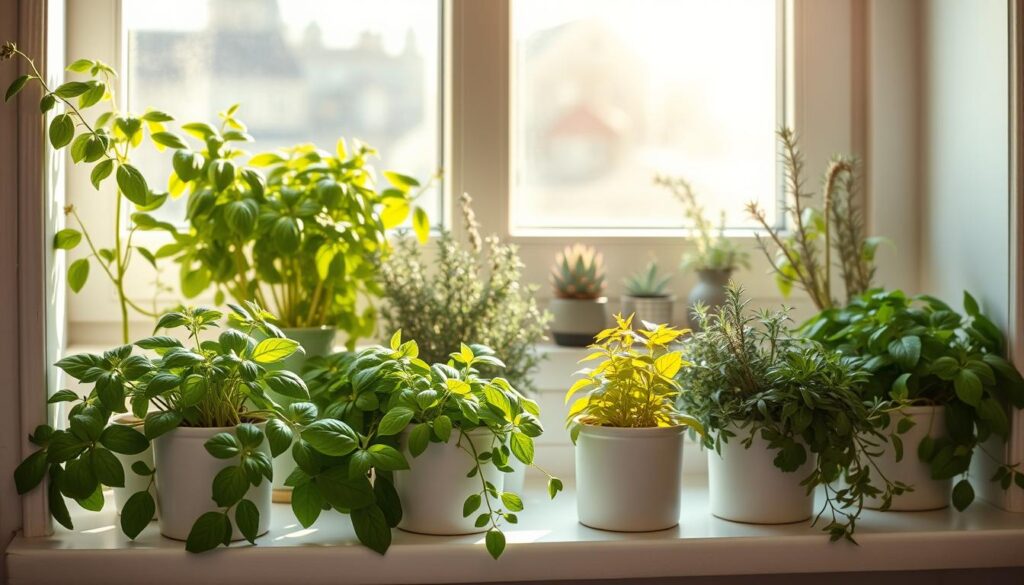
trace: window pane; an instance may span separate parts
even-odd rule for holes
[[[691,182],[713,218],[724,210],[729,227],[752,227],[742,208],[752,198],[774,215],[779,194],[774,131],[781,120],[778,3],[767,0],[516,0],[513,4],[515,68],[512,226],[521,230],[556,228],[683,228],[682,208],[669,192],[652,184],[657,173],[683,176]]]
[[[173,114],[179,122],[200,121],[216,123],[216,113],[240,102],[239,115],[257,141],[246,148],[254,153],[308,141],[332,152],[339,137],[359,139],[379,150],[381,156],[375,167],[409,174],[425,181],[440,167],[439,64],[440,3],[421,0],[239,0],[124,0],[123,20],[128,40],[128,96],[131,109],[138,112],[149,106]],[[143,147],[137,159],[146,177],[167,177],[171,169],[168,158]],[[180,197],[158,210],[162,218],[183,223],[186,197]],[[424,195],[423,206],[441,218],[439,188]]]

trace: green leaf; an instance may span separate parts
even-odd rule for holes
[[[375,504],[364,508],[353,509],[350,514],[353,526],[360,542],[367,547],[383,555],[389,548],[392,536],[390,527],[381,508]]]
[[[242,423],[236,426],[236,432],[239,443],[244,447],[251,449],[255,449],[263,443],[264,437],[263,433],[256,425],[249,423]]]
[[[137,492],[130,496],[120,512],[120,523],[122,532],[131,539],[135,539],[149,524],[155,516],[155,502],[148,490]]]
[[[478,510],[482,503],[482,496],[479,494],[471,494],[465,501],[463,507],[463,517],[467,518]]]
[[[904,373],[899,376],[893,381],[890,392],[890,396],[895,400],[906,400],[909,396],[908,381],[913,374],[909,373]]]
[[[523,463],[529,465],[533,463],[534,453],[534,445],[532,439],[518,430],[512,431],[510,442],[510,448],[513,454]]]
[[[187,149],[188,147],[182,138],[173,132],[162,131],[151,134],[151,139],[156,143],[162,146],[177,149]]]
[[[548,482],[548,489],[549,497],[552,499],[561,491],[564,489],[562,481],[559,478],[551,477]]]
[[[82,508],[92,512],[97,512],[101,511],[104,505],[104,498],[101,484],[97,485],[96,489],[86,498],[81,498],[75,500]]]
[[[334,419],[321,419],[307,426],[301,433],[302,438],[320,452],[330,456],[344,456],[356,449],[360,440],[355,431],[345,423]]]
[[[90,174],[90,180],[94,188],[98,190],[102,181],[110,175],[113,169],[114,161],[111,159],[106,159],[101,161],[96,164]]]
[[[980,314],[980,309],[978,304],[974,297],[966,291],[964,291],[963,305],[966,313],[970,316],[976,316]]]
[[[904,370],[909,370],[915,367],[920,358],[921,350],[921,342],[919,337],[910,335],[889,342],[888,351]]]
[[[181,276],[181,289],[186,298],[193,298],[199,295],[209,286],[211,281],[209,270],[203,267],[192,270],[184,271]]]
[[[307,482],[298,485],[293,488],[291,499],[291,507],[296,517],[304,528],[311,526],[318,518],[326,502],[324,500],[315,484],[311,482]]]
[[[14,80],[9,86],[6,91],[4,101],[7,102],[19,93],[25,86],[32,77],[29,75],[21,75]]]
[[[485,538],[486,547],[489,553],[494,559],[498,559],[502,554],[506,546],[506,542],[504,534],[498,530],[493,528],[487,532]]]
[[[253,350],[252,359],[258,363],[265,364],[280,362],[295,353],[299,346],[299,342],[286,338],[272,338],[263,339]]]
[[[69,114],[59,114],[51,121],[48,132],[50,141],[53,148],[58,149],[68,145],[74,137],[75,127],[73,120]]]
[[[279,419],[275,418],[268,421],[266,427],[266,434],[271,451],[272,456],[276,457],[288,450],[291,446],[293,438],[293,431],[287,424]]]
[[[139,206],[144,206],[150,203],[149,189],[145,179],[141,173],[133,166],[127,163],[123,163],[117,167],[116,179],[120,192],[130,201]]]
[[[60,491],[66,496],[78,500],[86,499],[91,496],[99,484],[93,467],[90,463],[88,452],[86,455],[79,458],[68,461],[65,465],[64,473],[60,475],[61,484]]]
[[[510,492],[503,492],[501,495],[501,500],[507,511],[516,512],[522,511],[524,508],[521,498],[517,494]]]
[[[1009,432],[1009,419],[1003,406],[999,401],[992,398],[985,398],[979,402],[977,409],[977,413],[980,418],[989,424],[993,432],[1003,437],[1007,436]]]
[[[954,379],[954,385],[957,396],[962,402],[971,406],[977,407],[981,400],[983,393],[982,383],[978,376],[971,370],[966,368],[959,371]]]
[[[417,239],[421,244],[425,244],[429,239],[430,228],[428,216],[426,212],[423,208],[417,206],[414,211],[413,216],[413,226]]]
[[[58,96],[66,99],[76,97],[88,91],[89,85],[85,82],[75,81],[71,81],[62,84],[56,88],[53,93]]]
[[[78,59],[66,67],[66,70],[81,73],[85,73],[91,69],[95,66],[95,62],[91,60],[85,59]]]
[[[47,403],[50,404],[54,404],[62,402],[70,402],[79,400],[81,398],[74,392],[67,389],[63,389],[58,391],[48,398]]]
[[[151,440],[168,432],[178,427],[182,421],[182,414],[176,411],[160,411],[147,414],[144,425],[144,432],[147,438]]]
[[[388,198],[384,200],[384,207],[381,213],[381,219],[385,229],[390,229],[399,226],[405,221],[409,214],[410,210],[409,202],[403,198]]]
[[[45,450],[39,450],[32,454],[16,467],[14,474],[15,483],[18,494],[24,494],[30,491],[40,483],[48,470],[47,454]]]
[[[81,232],[73,229],[63,229],[56,234],[54,240],[54,248],[68,250],[75,248],[80,242],[82,238]]]
[[[214,549],[224,542],[230,542],[232,527],[229,519],[223,512],[206,512],[195,521],[186,541],[186,550],[193,553],[199,553]]]
[[[254,544],[259,531],[259,525],[260,515],[257,506],[251,501],[247,499],[242,499],[235,508],[235,523],[241,533],[249,542]]]
[[[228,459],[239,456],[241,450],[241,446],[235,436],[230,433],[222,432],[208,439],[204,444],[206,451],[216,458],[221,459]]]
[[[210,180],[215,186],[217,191],[222,191],[233,183],[235,176],[235,167],[230,161],[222,159],[218,159],[213,161],[209,168],[209,176]]]
[[[952,494],[952,502],[958,511],[964,511],[973,501],[975,497],[975,493],[973,487],[968,479],[962,479],[954,486]]]
[[[240,501],[246,494],[250,486],[250,482],[242,466],[229,466],[218,472],[213,481],[212,496],[217,505],[221,507],[229,507]]]
[[[309,400],[310,397],[308,389],[303,379],[291,371],[283,370],[269,372],[264,378],[264,382],[268,385],[270,389],[280,395],[290,398],[301,400]]]
[[[83,287],[87,280],[90,270],[90,265],[87,258],[80,258],[69,265],[67,272],[67,280],[69,288],[77,294]]]
[[[405,457],[396,449],[390,446],[382,444],[376,444],[369,447],[368,451],[375,468],[385,471],[393,471],[409,469],[409,465]]]
[[[429,443],[431,429],[425,424],[418,424],[413,427],[408,438],[408,448],[412,457],[417,457],[425,451]]]
[[[351,478],[343,467],[331,467],[316,477],[316,483],[324,499],[334,508],[338,510],[353,510],[366,507],[374,503],[374,492],[369,479],[365,477]]]
[[[434,434],[443,442],[447,443],[450,438],[452,430],[452,423],[450,418],[446,415],[440,415],[434,420],[433,427]]]
[[[186,150],[176,150],[172,156],[172,165],[175,173],[182,181],[187,182],[191,181],[200,175],[203,163],[202,156]]]
[[[400,523],[403,513],[400,500],[396,490],[393,484],[388,476],[391,474],[377,474],[373,486],[376,503],[381,508],[390,527],[396,527]]]
[[[135,461],[131,466],[132,472],[137,475],[144,476],[149,476],[155,474],[155,469],[150,468],[142,461]]]
[[[51,110],[56,104],[56,98],[51,94],[46,94],[41,98],[39,106],[40,113],[45,114]]]
[[[97,447],[92,450],[91,455],[91,463],[95,474],[99,482],[104,485],[111,487],[124,487],[125,483],[125,475],[123,467],[120,462],[109,449]]]
[[[383,416],[378,426],[378,435],[385,436],[398,434],[404,430],[411,420],[414,414],[412,410],[406,407],[399,406],[392,409]]]

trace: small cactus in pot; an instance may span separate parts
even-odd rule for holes
[[[552,330],[553,338],[558,345],[578,347],[584,347],[592,343],[594,338],[607,324],[606,308],[607,300],[603,295],[605,284],[605,275],[602,255],[592,247],[579,244],[567,247],[557,257],[551,275],[555,296],[552,300],[550,308],[553,315]]]
[[[642,327],[645,321],[652,324],[671,323],[673,314],[674,296],[669,293],[668,285],[673,275],[663,275],[659,273],[659,269],[656,261],[651,260],[645,268],[635,273],[624,281],[626,292],[622,299],[622,315],[634,315],[633,322]]]

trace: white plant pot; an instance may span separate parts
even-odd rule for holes
[[[655,324],[671,324],[673,315],[674,296],[652,297],[636,297],[627,295],[622,298],[622,316],[627,318],[630,314],[634,315],[633,323],[635,328],[643,327],[641,322],[645,321]]]
[[[222,469],[239,463],[238,458],[217,459],[206,451],[203,443],[221,432],[235,433],[234,427],[207,428],[179,427],[153,440],[156,469],[157,505],[160,514],[159,521],[161,534],[172,539],[186,540],[196,519],[206,512],[221,511],[212,498],[212,483],[214,478]],[[250,487],[245,497],[255,504],[259,512],[258,534],[262,535],[269,530],[271,510],[271,482],[265,480],[255,487]],[[233,529],[232,541],[244,538],[232,519]],[[260,449],[270,455],[269,444],[265,439]],[[260,423],[259,427],[264,431],[266,423]]]
[[[620,428],[583,425],[576,442],[576,477],[578,516],[582,524],[598,529],[628,532],[641,532],[663,530],[679,524],[683,449],[685,427],[645,428]]]
[[[949,505],[953,479],[937,480],[932,479],[929,463],[921,462],[917,455],[918,444],[928,435],[936,439],[946,435],[946,425],[944,408],[940,406],[917,406],[903,408],[902,413],[912,419],[915,423],[913,427],[900,436],[904,446],[904,455],[900,461],[896,461],[895,451],[891,444],[886,444],[884,453],[873,460],[876,467],[891,481],[899,481],[911,486],[914,490],[898,496],[894,496],[889,511],[915,511],[941,509]],[[894,432],[898,421],[902,418],[899,412],[893,412],[891,416],[890,426],[885,432],[886,436]],[[878,508],[883,504],[881,498],[871,498],[866,503],[867,507]],[[873,468],[872,472],[873,478],[876,472]]]
[[[555,298],[551,300],[549,307],[553,317],[551,329],[554,340],[559,346],[584,347],[593,343],[595,336],[606,328],[608,322],[607,311],[607,297],[602,297],[594,300]]]
[[[114,454],[124,469],[125,481],[124,487],[112,487],[116,511],[118,515],[129,498],[137,492],[144,491],[148,488],[151,495],[156,499],[156,488],[151,481],[151,476],[141,476],[135,473],[130,466],[140,461],[152,470],[154,466],[153,451],[152,444],[142,452],[134,455]],[[114,417],[111,423],[131,427],[141,432],[143,421],[129,414],[122,414]]]
[[[463,504],[470,495],[482,492],[483,486],[479,475],[470,478],[466,477],[475,464],[471,454],[458,445],[460,440],[468,448],[467,440],[471,441],[478,453],[491,450],[494,436],[487,428],[471,431],[465,436],[460,436],[459,430],[454,430],[448,443],[430,443],[424,452],[414,458],[407,448],[408,432],[403,433],[400,439],[402,449],[410,465],[410,469],[394,472],[395,486],[402,506],[403,514],[399,528],[406,531],[425,534],[442,535],[472,534],[486,531],[488,527],[480,528],[475,527],[475,519],[487,509],[483,506],[467,518],[463,517]],[[504,474],[488,463],[482,467],[484,478],[492,483],[499,492],[504,490]]]
[[[749,435],[749,430],[730,427],[736,435],[721,445],[721,455],[713,449],[708,449],[708,464],[710,511],[716,517],[738,522],[761,524],[778,524],[800,522],[808,519],[813,515],[814,495],[799,483],[811,474],[817,456],[808,451],[808,460],[794,472],[783,472],[772,463],[778,451],[769,449],[768,444],[757,432],[749,449],[745,448],[743,442]]]

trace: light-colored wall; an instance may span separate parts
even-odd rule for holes
[[[976,296],[986,312],[1005,331],[1009,317],[1010,205],[1009,190],[1008,17],[1006,0],[931,0],[922,3],[921,20],[922,45],[921,66],[922,125],[921,132],[921,187],[925,196],[921,222],[922,288],[959,307],[964,288]]]

